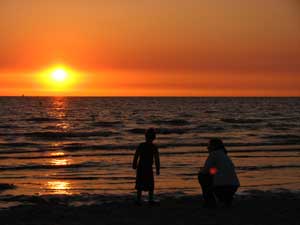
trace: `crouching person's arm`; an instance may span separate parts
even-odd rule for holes
[[[214,158],[212,154],[210,154],[205,163],[203,168],[201,170],[200,168],[199,175],[200,173],[203,174],[210,174],[212,168],[215,168],[215,162]]]
[[[213,155],[210,154],[205,163],[204,167],[201,169],[200,170],[198,174],[198,180],[202,187],[207,186],[205,187],[212,186],[213,178],[213,177],[215,174],[215,169],[216,171],[215,165],[215,161]]]

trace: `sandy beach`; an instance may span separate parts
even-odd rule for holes
[[[87,196],[86,199],[94,200],[87,204],[80,204],[76,205],[76,196],[60,196],[36,197],[28,198],[26,204],[0,210],[0,220],[2,225],[17,225],[21,224],[32,225],[49,225],[106,224],[187,224],[191,225],[196,224],[247,224],[294,225],[299,224],[300,194],[286,191],[276,192],[250,191],[246,194],[242,192],[238,195],[232,208],[228,209],[220,208],[214,210],[202,208],[201,203],[202,203],[201,196],[184,196],[177,198],[173,198],[169,196],[160,196],[161,200],[160,205],[155,206],[151,206],[146,203],[142,206],[136,206],[132,200],[132,196],[119,198],[116,196],[110,200],[106,197],[102,196]],[[20,196],[17,198],[25,200],[26,196]]]

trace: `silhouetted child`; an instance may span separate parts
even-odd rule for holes
[[[216,198],[226,206],[231,206],[233,199],[233,197],[237,190],[240,185],[239,180],[235,171],[235,168],[233,163],[227,154],[227,151],[224,146],[222,140],[216,138],[211,140],[210,141],[208,146],[209,156],[207,160],[206,160],[204,168],[200,171],[198,176],[199,182],[202,188],[204,203],[204,207],[215,208],[216,206]]]
[[[153,163],[155,158],[156,174],[160,176],[160,161],[159,152],[157,146],[152,143],[156,138],[156,134],[155,129],[151,128],[146,131],[145,136],[146,142],[140,144],[137,149],[134,158],[132,167],[136,170],[136,183],[135,188],[137,191],[137,203],[141,205],[142,195],[142,191],[149,191],[149,203],[154,203],[154,190],[155,184],[154,186]]]

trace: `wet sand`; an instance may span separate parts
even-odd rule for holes
[[[73,197],[34,197],[27,199],[27,203],[22,205],[0,210],[0,220],[2,225],[56,225],[117,224],[128,224],[132,225],[139,224],[186,224],[190,225],[197,224],[220,224],[224,225],[243,224],[251,225],[255,224],[286,225],[298,225],[300,220],[300,194],[288,192],[272,192],[252,191],[246,195],[241,193],[237,198],[232,208],[228,209],[221,207],[215,210],[205,209],[201,206],[202,201],[200,196],[184,196],[177,198],[165,197],[161,200],[160,205],[155,206],[151,206],[146,203],[142,206],[136,206],[133,202],[131,196],[126,199],[120,199],[116,198],[111,201],[105,200],[100,196],[88,205],[82,205],[70,204]]]

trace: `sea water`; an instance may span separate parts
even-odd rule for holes
[[[253,189],[266,190],[282,188],[293,190],[300,190],[300,98],[131,98],[28,97],[0,97],[0,184],[11,184],[10,189],[0,192],[1,195],[17,195],[86,194],[120,195],[133,193],[135,181],[135,171],[131,169],[133,155],[139,143],[143,142],[145,129],[151,127],[156,128],[158,133],[156,143],[159,148],[161,159],[161,176],[156,178],[156,192],[161,193],[178,193],[191,194],[200,193],[197,174],[208,155],[206,146],[210,138],[218,137],[223,140],[232,159],[236,166],[241,183],[241,190]]]

